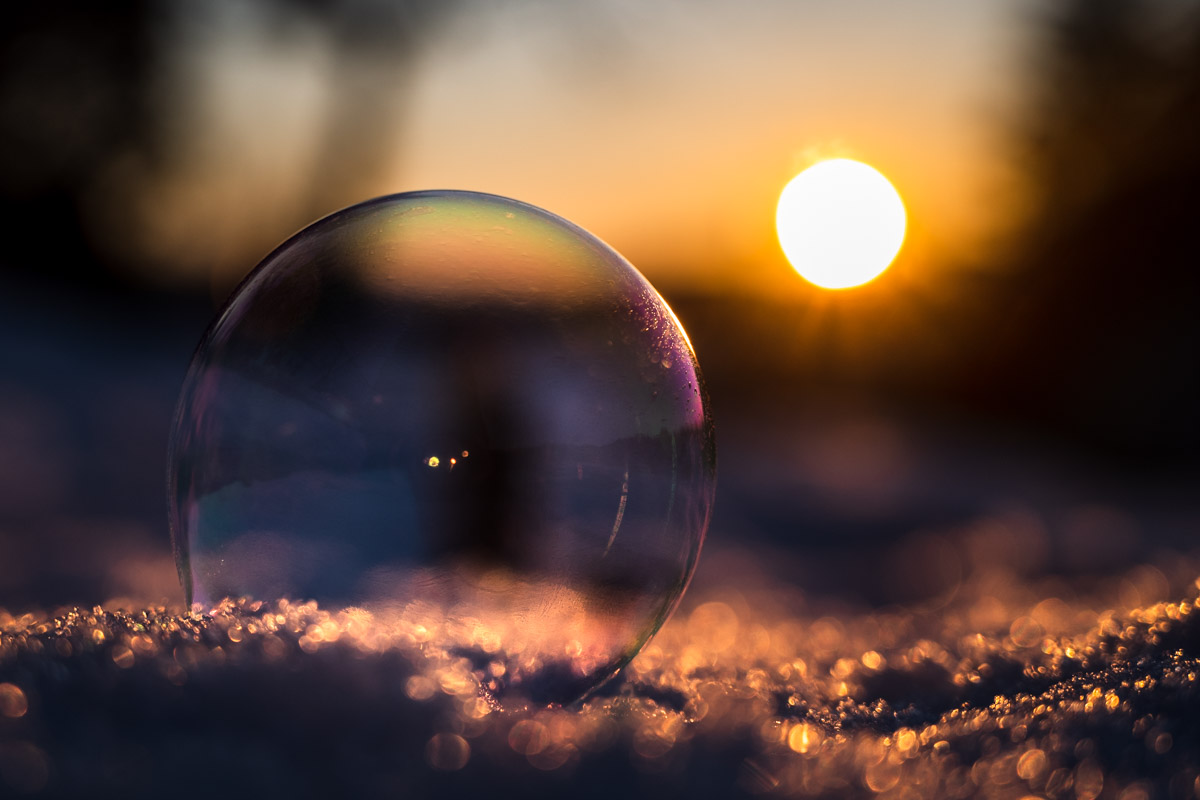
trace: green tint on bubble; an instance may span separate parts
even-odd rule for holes
[[[492,665],[485,687],[498,696],[517,695],[539,702],[566,702],[584,695],[630,660],[673,610],[693,572],[710,516],[716,476],[713,432],[697,362],[685,334],[662,298],[628,262],[589,233],[541,209],[500,197],[464,192],[418,192],[370,200],[315,222],[268,255],[236,292],[200,344],[185,381],[172,434],[168,483],[176,558],[189,601],[209,608],[227,596],[318,601],[323,607],[359,607],[443,637],[448,648]]]

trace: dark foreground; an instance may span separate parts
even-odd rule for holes
[[[207,616],[154,607],[130,613],[97,608],[0,618],[0,796],[224,797],[643,796],[779,796],[911,798],[1024,797],[1135,800],[1200,797],[1200,616],[1192,561],[1176,557],[1168,567],[1141,566],[1104,580],[1027,579],[986,571],[919,605],[874,609],[817,605],[764,567],[763,558],[729,552],[709,554],[709,568],[680,611],[626,672],[579,708],[499,708],[477,692],[471,664],[360,612],[327,613],[310,605],[229,606]]]
[[[164,530],[163,450],[182,371],[211,311],[153,302],[120,306],[83,297],[55,314],[44,297],[0,292],[0,524],[0,615],[0,796],[69,797],[732,797],[1043,798],[1049,800],[1200,798],[1200,706],[1195,688],[1200,646],[1197,472],[1122,461],[1118,470],[1014,428],[924,411],[916,418],[880,401],[810,398],[802,375],[786,385],[746,363],[747,353],[792,368],[776,351],[742,344],[774,340],[751,325],[743,340],[726,336],[737,324],[692,325],[718,410],[721,463],[716,512],[697,576],[679,611],[630,668],[579,709],[495,708],[475,688],[476,665],[445,656],[434,637],[408,637],[359,614],[327,614],[310,607],[230,608],[212,616],[181,616],[177,576]],[[1188,393],[1156,390],[1112,370],[1112,382],[1150,400],[1185,404]],[[765,408],[739,404],[747,377],[780,400]],[[1138,416],[1101,415],[1118,440],[1133,440]],[[741,318],[796,323],[779,309]],[[56,604],[98,602],[106,611],[71,611]]]

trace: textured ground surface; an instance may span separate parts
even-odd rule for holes
[[[578,708],[497,707],[477,689],[489,666],[450,656],[439,645],[439,631],[353,612],[328,613],[309,604],[230,605],[210,614],[182,614],[180,609],[62,609],[0,618],[0,794],[55,796],[431,796],[517,793],[524,796],[791,796],[909,798],[1026,797],[1082,799],[1200,798],[1200,619],[1193,559],[1175,553],[1106,577],[1071,580],[1014,575],[1009,558],[983,559],[937,596],[904,606],[858,607],[805,596],[763,554],[727,551],[707,554],[707,568],[675,617],[622,675]]]

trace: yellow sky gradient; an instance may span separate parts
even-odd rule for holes
[[[846,3],[836,8],[816,3],[698,4],[698,14],[644,13],[597,50],[576,55],[562,38],[563,25],[578,20],[530,19],[518,5],[460,23],[421,61],[395,180],[404,187],[463,187],[514,196],[569,217],[608,241],[657,282],[771,291],[793,278],[774,240],[774,209],[780,190],[792,176],[818,159],[844,155],[870,163],[889,177],[903,196],[913,220],[907,250],[934,260],[960,257],[985,234],[998,208],[988,201],[998,179],[995,124],[1012,79],[1012,7],[983,1],[963,10],[952,3]]]
[[[219,297],[277,243],[321,214],[373,196],[420,189],[468,189],[510,196],[562,215],[604,239],[662,287],[769,293],[800,287],[775,240],[774,215],[778,194],[793,175],[822,158],[847,157],[867,162],[885,174],[902,194],[909,214],[908,238],[896,267],[932,271],[965,261],[1003,211],[1004,130],[1021,89],[1019,69],[1026,28],[1016,6],[1004,0],[829,0],[598,0],[584,4],[523,0],[458,4],[410,50],[361,52],[312,21],[294,20],[286,32],[250,0],[223,0],[177,31],[163,81],[174,90],[159,99],[165,125],[177,133],[167,160],[122,160],[98,183],[95,224],[117,247],[138,249],[154,280],[211,280]],[[331,155],[326,145],[330,121],[346,113],[346,98],[372,106],[351,112],[350,131],[364,130],[364,147],[351,140]]]

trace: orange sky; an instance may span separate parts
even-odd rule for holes
[[[138,243],[165,278],[209,275],[227,289],[275,244],[316,216],[369,196],[416,189],[472,189],[512,196],[567,217],[609,242],[657,284],[771,293],[796,281],[774,240],[774,204],[787,180],[820,157],[852,157],[874,165],[892,180],[909,207],[909,237],[900,258],[944,265],[962,259],[1003,211],[1004,131],[1019,91],[1018,61],[1026,30],[1014,4],[1000,0],[815,1],[809,0],[598,0],[583,5],[532,0],[464,4],[402,58],[335,51],[330,33],[302,20],[280,35],[277,25],[245,0],[225,0],[171,42],[166,84],[177,89],[160,100],[170,127],[182,133],[166,169],[132,160],[116,165],[100,196],[140,227],[135,235],[113,225],[114,241]],[[341,186],[335,164],[318,159],[321,135],[347,78],[374,82],[369,98],[396,108],[365,117],[364,127],[382,120],[383,152],[375,139],[368,179]]]
[[[526,3],[460,21],[421,61],[403,149],[394,174],[400,186],[471,188],[519,197],[571,218],[615,246],[658,283],[687,282],[771,289],[780,277],[791,279],[774,239],[774,204],[783,185],[798,171],[821,157],[848,156],[871,163],[890,177],[906,201],[912,221],[910,248],[935,256],[955,255],[979,241],[998,208],[989,198],[1002,175],[995,162],[1001,111],[1013,81],[1013,6],[994,3],[700,3],[688,7],[660,4],[636,13],[630,4],[607,4],[635,15],[590,52],[576,53],[565,31],[580,21],[569,15],[530,17]]]

